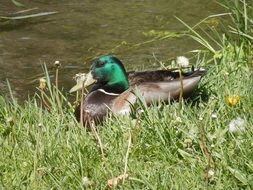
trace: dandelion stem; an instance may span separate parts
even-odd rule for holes
[[[55,76],[55,80],[56,96],[56,101],[58,106],[58,110],[59,109],[61,114],[63,115],[62,104],[60,100],[59,93],[59,79],[58,81],[59,77],[59,69],[61,65],[59,61],[55,61],[54,66],[55,64],[56,71]]]
[[[46,93],[44,91],[40,89],[41,94],[42,104],[43,105],[49,110],[50,110],[50,106],[49,106],[44,97],[44,93]]]
[[[181,110],[182,109],[182,105],[183,91],[183,82],[182,71],[182,67],[180,67],[179,72],[180,81],[180,85],[181,89],[180,88],[179,102],[179,109]]]
[[[59,71],[57,66],[56,68],[56,72],[55,81],[56,89],[60,89],[58,87],[58,77]],[[58,90],[57,93],[58,95]]]
[[[83,108],[84,96],[84,81],[82,84],[81,94],[80,109],[80,120],[81,128],[83,125],[83,110],[84,112]]]
[[[75,105],[77,105],[79,101],[79,91],[77,91],[76,94]]]
[[[58,81],[59,69],[58,68],[60,67],[56,67],[56,75],[55,80],[56,94],[56,99],[58,106],[59,109],[61,114],[63,115],[62,106],[59,95],[59,88]]]

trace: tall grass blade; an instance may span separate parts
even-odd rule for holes
[[[253,36],[249,36],[251,35],[245,33],[241,31],[237,31],[235,28],[231,27],[229,28],[232,30],[229,30],[231,33],[240,35],[241,36],[245,37],[250,40],[253,40]]]
[[[13,94],[11,87],[11,86],[8,79],[6,80],[7,82],[7,84],[9,92],[11,99],[11,100],[15,106],[16,103],[16,99],[15,101]]]
[[[202,36],[191,27],[183,21],[177,17],[176,17],[179,21],[189,29],[194,35],[188,35],[205,47],[214,54],[216,53],[216,51]]]

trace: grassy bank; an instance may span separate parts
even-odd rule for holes
[[[240,16],[245,19],[245,11],[240,12],[233,12],[234,24],[234,29],[229,28],[226,35],[218,34],[217,42],[219,48],[211,48],[208,37],[194,28],[189,29],[189,35],[203,44],[205,49],[198,53],[197,65],[207,68],[208,72],[201,82],[196,92],[190,100],[184,101],[181,110],[177,102],[166,105],[161,104],[148,108],[142,107],[144,112],[134,117],[123,117],[117,116],[109,118],[104,124],[98,127],[98,134],[101,140],[104,157],[101,153],[101,148],[95,135],[90,131],[80,127],[74,118],[72,106],[67,101],[68,97],[61,95],[50,81],[46,81],[48,90],[44,95],[40,93],[20,106],[14,99],[7,100],[0,96],[0,189],[7,189],[98,189],[108,188],[107,181],[125,173],[129,175],[127,179],[118,183],[116,188],[125,189],[253,189],[253,179],[253,89],[251,36],[252,24],[248,15],[243,26],[237,24],[236,18],[241,22]],[[232,35],[229,30],[236,34]]]

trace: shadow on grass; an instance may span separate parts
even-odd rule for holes
[[[185,102],[187,103],[185,104],[191,103],[193,107],[194,106],[198,106],[200,102],[208,102],[209,98],[212,93],[204,84],[203,86],[202,86],[198,88],[187,98]]]

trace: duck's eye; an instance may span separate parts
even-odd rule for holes
[[[98,66],[100,67],[104,66],[106,62],[104,61],[98,61]]]

